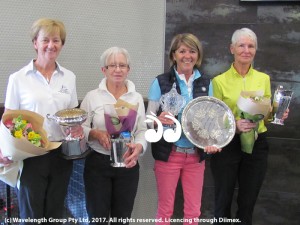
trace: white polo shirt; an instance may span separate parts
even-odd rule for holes
[[[117,101],[113,95],[107,90],[106,81],[105,77],[100,83],[98,88],[94,90],[88,92],[82,102],[80,107],[89,113],[94,112],[94,115],[90,117],[83,123],[83,127],[86,139],[88,140],[89,134],[91,130],[91,123],[94,129],[106,130],[104,115],[104,104],[115,104]],[[147,142],[144,136],[147,129],[145,121],[146,120],[145,113],[145,108],[143,99],[141,95],[137,92],[136,92],[134,83],[129,80],[125,80],[128,92],[124,94],[119,98],[129,103],[134,104],[139,103],[137,116],[134,127],[132,133],[134,137],[134,143],[140,143],[143,147],[143,154],[146,150],[147,146]],[[97,140],[93,140],[88,142],[90,147],[96,151],[103,154],[109,155],[111,153],[104,149],[102,145]]]
[[[56,63],[57,67],[53,74],[49,83],[41,73],[36,69],[32,60],[29,64],[18,71],[10,75],[6,93],[5,108],[15,110],[29,110],[38,113],[44,117],[48,114],[54,115],[57,111],[78,106],[78,102],[76,88],[76,78],[73,72],[63,67]],[[44,123],[44,128],[48,135],[49,141],[58,141],[62,140],[64,136],[59,125],[57,125],[55,121],[51,121],[45,118]]]

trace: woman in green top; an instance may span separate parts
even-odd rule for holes
[[[255,143],[251,154],[242,152],[239,134],[243,132],[248,132],[255,128],[257,124],[248,120],[239,118],[236,104],[241,91],[251,91],[264,90],[264,97],[271,98],[270,77],[266,74],[255,70],[252,65],[257,49],[257,38],[254,32],[246,27],[233,32],[232,41],[230,47],[230,51],[234,57],[234,61],[229,69],[222,74],[215,77],[212,82],[213,86],[213,96],[223,101],[230,107],[234,114],[236,119],[236,134],[230,144],[223,148],[222,152],[212,155],[211,161],[211,167],[215,183],[215,217],[219,221],[214,224],[231,224],[231,222],[241,222],[242,225],[251,225],[254,206],[265,176],[267,168],[268,145],[265,134],[267,130],[263,120],[259,122],[258,129],[258,137]],[[239,188],[237,200],[238,209],[235,217],[231,220],[231,205],[236,182],[238,182]],[[286,112],[283,119],[287,118],[289,112]]]

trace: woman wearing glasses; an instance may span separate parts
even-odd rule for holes
[[[84,173],[84,177],[86,196],[86,206],[88,215],[90,220],[90,224],[118,224],[129,224],[129,220],[125,223],[124,220],[130,219],[138,186],[139,176],[139,170],[138,157],[146,150],[147,144],[144,135],[146,130],[145,117],[145,111],[143,99],[141,95],[135,91],[135,85],[131,81],[127,79],[130,69],[130,58],[126,49],[117,47],[113,47],[106,50],[101,56],[102,72],[105,77],[100,83],[98,88],[87,93],[80,107],[89,113],[93,112],[94,116],[90,118],[83,124],[85,136],[88,141],[90,147],[94,150],[86,159]],[[104,116],[104,106],[108,104],[115,104],[120,100],[134,105],[138,104],[137,115],[132,125],[131,134],[135,141],[128,145],[129,149],[124,155],[126,167],[112,167],[110,161],[111,139],[111,135],[106,127]]]

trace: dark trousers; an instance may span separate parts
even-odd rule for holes
[[[20,180],[20,187],[18,191],[18,197],[20,218],[33,218],[37,219],[44,218],[53,218],[62,219],[64,212],[64,202],[72,169],[73,162],[63,159],[60,155],[61,153],[60,149],[50,151],[50,153],[40,156],[29,158],[24,160],[24,165]],[[33,223],[22,223],[25,224],[35,224]],[[53,224],[62,224],[60,223],[50,223]]]
[[[119,225],[129,224],[130,223],[125,221],[130,219],[133,208],[139,180],[139,164],[132,168],[115,168],[110,165],[110,156],[94,152],[92,152],[86,159],[84,172],[84,176],[86,199],[86,207],[90,222],[90,224],[107,224],[110,220],[110,224]]]
[[[241,221],[240,225],[252,225],[252,216],[255,204],[267,170],[268,146],[265,134],[260,134],[257,140],[256,140],[252,154],[248,154],[241,151],[239,135],[236,135],[229,145],[223,148],[222,152],[212,155],[211,162],[211,168],[215,184],[215,209],[214,213],[218,222],[214,224],[231,224],[231,222],[226,223],[226,218],[231,218],[231,206],[236,183],[238,183],[237,212],[235,217]]]

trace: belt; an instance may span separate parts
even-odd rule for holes
[[[175,151],[178,152],[189,154],[195,154],[197,152],[196,149],[192,148],[186,148],[175,146],[173,147],[175,147]]]

